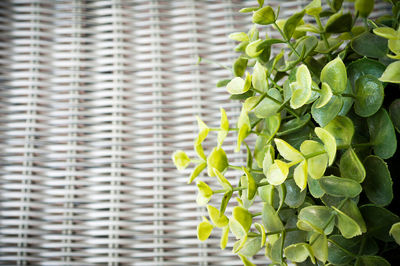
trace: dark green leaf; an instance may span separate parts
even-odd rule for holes
[[[342,6],[343,2],[343,0],[331,0],[329,1],[328,2],[328,3],[333,11],[336,12],[340,10]]]
[[[365,233],[367,230],[365,222],[362,216],[360,211],[357,206],[357,203],[350,199],[347,199],[343,205],[340,209],[340,210],[355,221],[358,225],[359,226],[362,233]]]
[[[295,47],[295,49],[297,53],[292,53],[289,58],[289,61],[295,61],[299,59],[298,55],[297,54],[301,55],[304,49],[304,53],[303,58],[305,58],[311,54],[314,50],[316,47],[318,43],[318,39],[314,36],[304,36],[296,42]],[[293,82],[293,81],[294,80],[290,81]]]
[[[391,104],[389,108],[389,113],[394,126],[395,126],[396,130],[400,133],[400,99],[395,99]]]
[[[355,94],[356,98],[354,107],[356,114],[362,117],[368,117],[376,113],[382,105],[384,96],[384,91],[382,83],[373,75],[368,74],[364,76],[362,76],[358,79],[355,84]]]
[[[375,60],[366,58],[363,58],[353,62],[349,65],[347,69],[348,77],[351,82],[352,87],[355,89],[355,84],[358,79],[362,76],[364,76],[368,74],[375,76],[377,78],[381,77],[381,76],[385,70],[386,67],[381,63]],[[345,92],[348,93],[352,93],[350,92]]]
[[[332,212],[330,208],[324,206],[320,206],[312,205],[314,206],[309,206],[302,209],[301,210],[298,216],[299,220],[297,224],[298,228],[307,231],[315,231],[321,233],[330,234],[334,227],[334,218],[328,223],[331,218]],[[302,223],[301,221],[305,221],[307,223]]]
[[[343,236],[339,235],[333,235],[328,238],[333,241],[332,242],[328,242],[328,261],[333,264],[336,265],[346,265],[352,261],[355,258],[344,251],[343,250],[343,249],[347,250],[353,253],[357,253],[359,249],[359,245],[360,245],[359,241],[355,241],[354,239],[345,239]]]
[[[366,158],[364,162],[366,173],[366,177],[363,186],[366,194],[369,200],[379,206],[386,206],[392,201],[393,197],[393,190],[392,188],[393,184],[387,164],[380,158],[376,156],[371,155]]]
[[[290,40],[298,24],[301,20],[303,17],[305,13],[305,10],[301,11],[294,14],[293,14],[285,23],[283,31],[286,37],[286,39]]]
[[[338,13],[338,14],[333,15],[328,21],[326,25],[326,32],[331,33],[340,33],[347,32],[351,31],[352,23],[352,16],[350,13],[342,14]]]
[[[280,126],[279,131],[277,134],[278,136],[282,136],[290,134],[295,132],[304,127],[309,122],[311,118],[310,114],[307,113],[299,118],[296,118],[288,121],[284,123]]]
[[[387,46],[387,41],[386,39],[376,35],[369,32],[365,32],[356,37],[351,41],[351,45],[352,49],[360,55],[368,57],[377,58],[385,57],[388,51]],[[368,45],[365,44],[368,43]]]
[[[330,101],[324,106],[320,108],[316,108],[316,102],[312,105],[311,114],[315,121],[322,127],[326,126],[329,122],[335,118],[341,110],[343,105],[343,100],[341,96],[339,96],[333,95]]]
[[[370,137],[370,141],[373,145],[374,153],[383,159],[387,159],[393,156],[397,148],[397,141],[393,125],[387,112],[385,109],[381,108],[379,111],[372,116],[367,118],[368,125]]]
[[[368,234],[378,239],[386,242],[393,241],[389,234],[390,229],[393,224],[399,222],[400,218],[396,215],[388,210],[384,208],[372,205],[365,205],[360,207],[361,213],[366,223],[368,230]]]
[[[285,181],[286,191],[286,196],[284,200],[285,204],[292,208],[296,208],[300,207],[303,203],[307,192],[306,190],[301,191],[299,187],[298,187],[293,179],[290,179]]]
[[[242,58],[244,57],[240,57],[236,59],[233,65],[233,71],[236,77],[242,77],[244,74],[247,67],[248,59]]]
[[[356,0],[355,3],[355,9],[360,15],[362,17],[366,18],[372,11],[374,7],[374,0]]]
[[[343,101],[343,105],[341,111],[337,114],[341,116],[346,116],[350,110],[353,105],[354,100],[353,99],[352,97],[342,97]],[[353,94],[353,91],[352,86],[350,81],[349,79],[347,83],[346,90],[342,93],[345,94]]]
[[[318,180],[322,189],[328,194],[337,197],[348,197],[352,198],[357,196],[357,195],[361,193],[362,189],[360,184],[352,179],[347,178],[343,178],[332,176],[328,176],[326,177],[322,177],[322,178]]]
[[[377,256],[361,256],[358,261],[356,265],[357,266],[390,266],[391,264],[385,259],[381,257]]]

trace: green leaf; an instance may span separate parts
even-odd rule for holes
[[[311,246],[314,256],[320,261],[324,263],[327,261],[328,257],[328,243],[327,236],[323,234],[314,233],[311,238],[309,243],[314,242]]]
[[[197,138],[194,144],[194,147],[195,151],[199,158],[205,161],[206,160],[206,156],[204,152],[204,150],[201,143],[195,143],[197,142]]]
[[[302,19],[305,13],[305,10],[303,10],[292,15],[286,22],[283,29],[284,34],[286,37],[286,39],[290,40],[298,24]]]
[[[276,147],[280,155],[285,159],[292,162],[297,162],[303,160],[304,158],[302,154],[285,141],[281,139],[275,138],[274,141],[276,145]]]
[[[205,182],[201,181],[197,181],[198,193],[197,200],[197,204],[201,206],[203,206],[207,204],[211,198],[213,194],[213,192],[211,189]]]
[[[275,160],[273,164],[269,167],[267,174],[267,181],[271,184],[276,186],[281,184],[285,181],[287,177],[289,172],[289,169],[288,164],[280,160]]]
[[[249,7],[247,8],[243,8],[238,11],[241,13],[249,13],[255,11],[256,11],[260,8],[258,7]]]
[[[244,265],[245,266],[256,266],[256,265],[249,261],[245,256],[241,255],[238,256],[241,258],[241,259]]]
[[[359,159],[357,155],[352,148],[349,148],[342,156],[340,160],[340,165],[339,165],[341,176],[344,177],[352,179],[358,182],[358,183],[362,183],[364,180],[366,175],[366,171],[363,165]]]
[[[351,238],[362,234],[360,226],[351,218],[347,215],[335,207],[333,205],[332,208],[336,211],[337,215],[337,225],[343,237],[347,238]]]
[[[259,235],[258,237],[248,237],[247,240],[243,246],[239,251],[238,253],[246,257],[251,257],[257,254],[261,248],[261,243],[262,239]]]
[[[218,181],[225,190],[228,191],[232,190],[232,186],[228,180],[224,177],[218,169],[214,168],[213,170]]]
[[[267,177],[270,166],[274,163],[275,153],[274,148],[270,145],[268,145],[266,150],[264,158],[262,164],[263,172],[266,177]]]
[[[191,174],[189,178],[188,184],[192,183],[197,176],[204,170],[207,166],[206,162],[204,162],[199,164],[198,164],[195,168]]]
[[[261,44],[262,40],[260,39],[253,41],[249,43],[246,47],[245,51],[248,56],[254,58],[260,55],[263,51],[264,50],[259,50],[258,47]]]
[[[340,57],[337,57],[337,58],[331,61],[327,64],[324,67],[321,72],[320,80],[323,82],[327,83],[331,89],[332,89],[333,93],[338,94],[342,93],[346,88],[347,82],[347,75],[346,68],[343,62]]]
[[[246,81],[244,80],[240,77],[236,77],[231,80],[227,85],[227,91],[231,94],[242,94],[248,91],[250,87],[250,86],[246,84],[248,83],[247,80],[249,76],[247,74]]]
[[[266,154],[270,148],[271,147],[269,144],[279,128],[280,124],[280,114],[276,114],[278,115],[268,117],[264,121],[264,128],[262,131],[263,135],[261,135],[257,136],[257,138],[254,150],[254,157],[257,163],[258,167],[263,168],[263,162]],[[274,156],[270,157],[274,159]],[[271,163],[272,165],[272,160]],[[266,170],[268,169],[263,169]]]
[[[325,172],[328,162],[328,155],[325,153],[307,159],[308,165],[308,174],[314,179],[318,179],[322,177]],[[324,146],[317,142],[312,140],[305,140],[301,145],[300,150],[303,155],[306,156],[310,155],[314,153],[321,152],[325,151]]]
[[[328,238],[333,242],[328,242],[328,261],[333,264],[336,265],[349,265],[349,264],[353,259],[354,261],[354,257],[344,251],[345,250],[347,250],[353,253],[357,253],[359,250],[359,241],[355,241],[354,239],[347,239],[345,238],[341,235],[333,235]]]
[[[337,114],[340,116],[346,116],[352,107],[354,101],[352,97],[342,97],[343,101],[343,105],[339,113]],[[347,94],[353,94],[353,90],[352,88],[351,81],[348,79],[346,90],[342,93]]]
[[[302,65],[297,69],[296,76],[296,82],[291,83],[290,85],[292,92],[292,96],[290,102],[291,107],[295,109],[299,108],[305,104],[309,99],[311,96],[311,84],[312,82],[311,75],[306,65]]]
[[[206,124],[197,116],[196,117],[198,124],[199,131],[198,136],[195,142],[195,144],[199,144],[202,143],[207,136],[210,130]]]
[[[330,100],[327,104],[320,108],[316,108],[316,102],[312,105],[311,112],[312,116],[317,123],[321,126],[323,127],[325,126],[338,115],[342,108],[343,104],[343,100],[341,96],[339,96],[333,95]]]
[[[244,104],[242,107],[242,110],[238,120],[238,127],[239,129],[237,141],[237,145],[235,151],[236,152],[238,152],[240,149],[241,144],[243,140],[247,137],[250,131],[251,126],[249,118],[246,110]]]
[[[214,207],[210,205],[207,205],[207,208],[209,216],[211,220],[215,225],[216,226],[222,228],[226,226],[227,226],[229,221],[227,217],[219,212],[219,210]]]
[[[336,153],[336,141],[333,135],[328,131],[322,128],[316,127],[314,131],[316,131],[315,132],[319,139],[320,138],[324,145],[324,147],[328,155],[329,166],[330,165],[332,165],[335,159]]]
[[[355,9],[360,15],[362,17],[366,18],[372,11],[374,7],[374,0],[356,0],[355,3]]]
[[[393,183],[391,177],[390,172],[386,163],[380,158],[376,156],[370,155],[364,161],[366,173],[366,177],[363,186],[366,194],[369,200],[373,203],[379,206],[384,206],[389,205],[393,198],[393,188],[392,190]]]
[[[272,206],[264,202],[264,206],[262,210],[262,221],[265,228],[267,232],[271,232],[283,230],[284,228],[283,224],[275,210]]]
[[[257,186],[253,177],[248,170],[244,167],[242,167],[242,168],[245,173],[247,184],[246,183],[247,191],[247,196],[248,200],[252,200],[254,197],[257,191]]]
[[[358,207],[357,208],[357,203],[350,199],[347,199],[343,205],[340,210],[355,221],[358,225],[359,226],[362,233],[363,233],[367,232],[367,228],[364,220]]]
[[[312,178],[308,178],[308,190],[309,190],[311,195],[315,198],[321,198],[325,193],[322,189],[317,179]]]
[[[252,224],[252,216],[250,212],[246,209],[242,207],[238,206],[237,206],[233,208],[232,215],[234,219],[240,223],[243,227],[246,233],[248,232]]]
[[[355,197],[361,193],[362,189],[361,185],[356,181],[353,180],[353,179],[337,177],[333,176],[328,176],[321,178],[318,180],[322,189],[328,194],[337,197],[348,197],[352,198]]]
[[[213,225],[208,221],[206,217],[203,216],[203,220],[197,227],[197,237],[200,241],[204,241],[208,239],[212,231],[213,227]]]
[[[226,79],[222,80],[219,80],[216,85],[216,87],[226,87],[226,86],[230,81],[230,79]]]
[[[306,190],[301,191],[299,187],[298,187],[293,179],[287,179],[284,184],[286,188],[286,195],[284,198],[284,203],[288,205],[289,207],[293,208],[297,208],[301,206],[304,202],[307,192]]]
[[[283,259],[283,254],[282,245],[284,241],[283,236],[280,236],[274,235],[274,241],[271,240],[271,236],[269,236],[269,242],[273,245],[268,245],[266,249],[266,253],[268,257],[269,256],[273,262],[278,263],[280,263],[277,265],[281,265],[283,264],[279,264],[283,262],[282,257]]]
[[[315,263],[315,259],[310,245],[306,243],[296,243],[298,244],[293,244],[285,248],[284,251],[285,254],[288,259],[294,262],[301,262],[305,261],[309,256],[314,264]]]
[[[220,131],[219,131],[217,136],[218,148],[222,148],[221,147],[228,133],[229,129],[229,122],[225,111],[221,106],[220,110],[221,114]]]
[[[240,57],[236,59],[233,65],[233,71],[235,76],[238,77],[242,77],[244,74],[247,67],[248,59],[241,57]]]
[[[398,132],[400,133],[400,99],[395,99],[391,104],[389,108],[389,112],[391,120],[392,120],[393,124]]]
[[[258,223],[254,223],[255,227],[260,234],[261,235],[261,239],[260,248],[261,248],[265,245],[266,239],[266,234],[265,229],[263,225]]]
[[[224,250],[225,249],[228,242],[229,236],[229,226],[225,226],[227,227],[224,227],[222,233],[220,242],[220,246],[221,250]]]
[[[397,31],[395,29],[388,27],[381,27],[373,29],[373,32],[377,35],[382,37],[388,39],[396,40],[397,39],[399,35]]]
[[[233,253],[237,253],[242,249],[248,238],[248,235],[247,234],[245,235],[240,239],[234,243],[233,249]]]
[[[384,89],[382,84],[375,76],[369,75],[362,76],[356,81],[355,88],[355,94],[356,98],[354,107],[356,114],[362,117],[368,117],[372,115],[377,112],[380,108],[383,102],[384,96]]]
[[[307,184],[308,169],[306,160],[304,160],[295,168],[294,173],[294,179],[297,185],[301,190],[302,191],[306,188]]]
[[[373,148],[375,154],[383,159],[387,159],[393,156],[397,148],[397,141],[393,125],[387,112],[385,109],[381,108],[379,111],[372,116],[367,118],[368,125],[370,137],[370,142],[374,145]]]
[[[260,8],[262,8],[262,7],[264,4],[264,0],[257,0],[258,3]]]
[[[340,33],[347,32],[351,31],[352,25],[352,20],[353,22],[352,15],[349,13],[344,14],[340,13],[336,13],[336,14],[331,16],[328,20],[326,25],[325,30],[328,33]]]
[[[355,84],[356,82],[359,78],[368,74],[375,76],[377,78],[381,77],[386,68],[383,64],[375,60],[366,58],[362,58],[349,64],[347,71],[348,75],[348,77],[351,82],[352,87],[355,88]]]
[[[329,1],[328,2],[328,3],[332,10],[335,12],[339,11],[341,9],[343,2],[343,0],[331,0]]]
[[[332,213],[331,209],[325,206],[320,206],[315,205],[309,206],[304,208],[300,210],[298,217],[299,220],[297,224],[298,228],[305,231],[314,231],[320,233],[330,234],[334,227],[334,222],[333,218],[328,224],[328,222],[331,218]],[[308,222],[303,224],[302,221]]]
[[[186,168],[190,163],[190,159],[185,152],[181,150],[176,150],[172,156],[173,161],[175,165],[178,170],[182,170]]]
[[[252,76],[252,83],[254,88],[258,90],[263,92],[267,92],[268,88],[267,78],[266,73],[266,69],[257,61],[254,67],[253,73]]]
[[[359,257],[359,260],[356,266],[390,266],[391,264],[385,259],[381,257],[377,256],[372,256],[368,255],[370,256],[363,256]]]
[[[335,118],[324,127],[325,130],[329,132],[332,136],[334,136],[337,146],[347,146],[351,145],[352,140],[354,133],[354,127],[353,123],[351,119],[345,116],[338,116]]]
[[[258,187],[258,193],[262,201],[268,203],[269,205],[273,205],[274,193],[275,193],[274,186],[272,185],[264,185],[266,186],[262,186]],[[264,180],[266,180],[265,178]]]
[[[240,42],[245,41],[249,41],[249,38],[247,34],[243,32],[233,32],[235,33],[231,33],[228,37],[233,40],[239,41]]]
[[[320,93],[320,97],[319,98],[316,102],[316,108],[320,108],[326,105],[330,100],[333,94],[331,89],[328,83],[323,82],[322,85]]]
[[[207,167],[208,175],[211,177],[215,176],[214,169],[214,168],[221,172],[225,171],[225,170],[228,166],[228,159],[225,152],[222,148],[219,148],[215,147],[210,154],[207,159]]]
[[[380,58],[385,57],[388,51],[387,47],[388,43],[386,39],[379,36],[373,34],[368,31],[361,34],[354,38],[351,42],[351,46],[354,51],[360,55],[363,56],[374,58]],[[364,44],[368,43],[368,45]]]
[[[393,224],[389,232],[389,233],[394,239],[399,246],[400,244],[400,222]]]
[[[299,118],[295,118],[284,123],[280,126],[278,135],[281,136],[287,135],[295,132],[304,127],[309,122],[311,118],[310,114],[307,113]]]
[[[279,91],[275,88],[271,88],[267,93],[269,96],[275,99],[275,101],[270,99],[271,98],[264,98],[257,106],[254,110],[255,115],[260,118],[267,118],[267,117],[275,115],[279,109],[280,109],[282,100],[282,96]]]
[[[390,227],[395,223],[400,222],[400,218],[395,214],[384,208],[372,205],[365,205],[360,207],[361,213],[365,220],[368,230],[368,234],[376,238],[385,242],[389,242],[394,240],[389,236]]]
[[[275,22],[276,18],[275,14],[272,8],[273,7],[267,6],[265,7],[264,7],[255,12],[254,12],[252,20],[253,22],[254,23],[262,25],[266,25],[271,24]]]
[[[383,82],[400,83],[400,61],[396,61],[396,62],[391,63],[386,69],[385,71],[379,79],[379,80]]]
[[[232,216],[229,220],[229,228],[231,232],[235,235],[236,239],[242,239],[247,236],[247,232],[249,232],[245,230],[242,224],[233,217]]]
[[[320,14],[322,10],[321,4],[321,0],[313,0],[312,2],[308,4],[305,8],[305,10],[307,14],[312,16],[316,16]]]

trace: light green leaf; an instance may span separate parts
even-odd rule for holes
[[[218,181],[221,185],[226,191],[232,190],[232,186],[228,180],[224,177],[218,169],[214,168],[213,170]]]
[[[227,217],[224,215],[220,213],[218,209],[210,205],[207,205],[207,208],[209,216],[211,220],[214,224],[216,226],[222,228],[227,226],[229,221]]]
[[[257,106],[254,110],[255,115],[260,118],[266,118],[270,116],[275,115],[280,108],[281,106],[282,100],[282,96],[280,92],[275,88],[270,88],[267,94],[271,97],[275,99],[275,101],[270,99],[271,98],[264,98]]]
[[[386,69],[382,75],[379,79],[379,80],[383,82],[400,83],[400,61],[396,61],[396,62],[391,63]]]
[[[334,220],[330,221],[328,225],[326,226],[331,217],[332,213],[331,209],[325,206],[320,206],[315,205],[309,206],[304,208],[300,210],[298,217],[299,220],[297,224],[297,227],[302,230],[309,231],[314,231],[320,233],[330,234],[334,227]],[[302,220],[308,223],[301,223]],[[325,230],[322,229],[325,227]]]
[[[204,170],[207,166],[206,162],[204,162],[199,164],[198,164],[195,168],[191,174],[189,178],[188,184],[192,183],[197,176]]]
[[[343,205],[340,210],[355,221],[359,226],[362,233],[365,233],[367,230],[367,228],[364,220],[359,209],[358,210],[357,203],[350,199],[347,199]]]
[[[303,160],[304,158],[302,154],[285,141],[281,139],[275,138],[274,141],[276,145],[276,147],[280,155],[285,159],[292,162],[297,162]]]
[[[355,9],[360,15],[362,17],[366,18],[372,11],[374,7],[374,0],[356,0],[355,3]]]
[[[267,92],[268,88],[267,78],[266,73],[266,69],[257,61],[254,67],[253,73],[252,76],[252,83],[254,88],[258,90],[263,92]]]
[[[242,142],[248,135],[251,127],[249,118],[247,112],[244,107],[244,105],[243,105],[241,113],[238,120],[238,127],[239,129],[237,141],[237,145],[235,151],[236,152],[237,152],[241,149],[240,148]]]
[[[246,209],[242,207],[238,206],[237,206],[233,208],[232,214],[233,218],[237,220],[243,227],[247,234],[252,224],[252,216],[250,212]]]
[[[181,150],[176,150],[172,156],[173,161],[175,165],[178,170],[182,170],[186,168],[190,163],[190,159],[185,152]]]
[[[274,148],[270,145],[268,145],[266,150],[265,153],[264,158],[262,164],[263,172],[266,177],[268,173],[268,171],[270,167],[274,162],[275,154]]]
[[[245,50],[246,54],[250,57],[254,58],[260,55],[263,51],[262,48],[260,51],[258,48],[262,41],[263,40],[260,39],[253,41],[248,44]]]
[[[333,94],[331,89],[328,83],[323,82],[322,85],[320,93],[320,97],[319,98],[316,102],[316,108],[320,108],[326,105],[330,100]]]
[[[266,25],[274,23],[276,19],[275,14],[272,8],[273,7],[267,6],[265,7],[264,7],[255,12],[254,12],[252,20],[253,22],[254,23],[262,25]]]
[[[307,159],[308,165],[308,174],[314,179],[318,179],[322,177],[325,172],[328,162],[328,157],[327,153],[324,153]],[[306,140],[301,144],[300,149],[300,150],[305,157],[314,153],[321,152],[325,151],[324,146],[317,142],[312,140]]]
[[[198,194],[197,199],[197,204],[201,206],[203,206],[207,204],[211,198],[213,194],[213,192],[211,189],[205,182],[201,181],[197,181]]]
[[[245,80],[240,77],[234,77],[227,85],[227,91],[231,94],[241,94],[246,92],[247,90],[245,92]]]
[[[393,224],[389,232],[389,233],[394,239],[399,246],[400,244],[400,222]]]
[[[248,235],[247,234],[245,235],[240,239],[234,243],[233,249],[233,253],[237,253],[242,249],[246,242],[248,238]]]
[[[396,151],[397,147],[397,140],[394,129],[393,125],[387,112],[385,109],[381,108],[379,111],[372,116],[367,118],[367,122],[369,130],[370,137],[370,141],[373,145],[374,153],[383,159],[387,159],[393,156]]]
[[[263,225],[258,223],[254,223],[255,227],[260,234],[261,235],[261,239],[260,248],[261,248],[265,245],[266,239],[266,234],[265,229]]]
[[[306,160],[304,160],[295,168],[294,173],[294,179],[297,185],[301,190],[302,191],[306,188],[307,184],[308,169]]]
[[[282,184],[286,179],[289,172],[289,168],[287,164],[284,162],[280,160],[275,160],[273,164],[269,167],[267,174],[267,181],[271,184],[276,186]]]
[[[310,243],[313,242],[314,242],[311,246],[314,256],[320,261],[324,263],[327,261],[328,257],[328,243],[327,236],[323,234],[314,233],[310,239]]]
[[[225,110],[221,107],[220,109],[221,113],[221,117],[220,128],[221,129],[218,133],[217,138],[218,144],[218,148],[221,148],[222,144],[226,137],[228,133],[229,129],[229,123]]]
[[[260,8],[258,7],[249,7],[247,8],[243,8],[238,11],[241,13],[249,13],[255,11],[256,11]]]
[[[229,220],[229,228],[231,232],[235,235],[236,239],[242,239],[247,236],[247,232],[244,228],[239,221],[238,222],[235,218],[231,217]]]
[[[320,14],[322,10],[321,4],[321,0],[313,0],[312,2],[308,4],[305,8],[305,10],[307,14],[312,16],[316,16]]]
[[[290,102],[291,107],[295,109],[299,108],[307,102],[311,96],[312,91],[311,90],[311,86],[312,82],[311,75],[306,65],[302,65],[300,66],[299,66],[296,72],[296,82],[291,83],[290,85],[292,92],[292,96]]]
[[[387,39],[391,39],[394,40],[398,39],[400,35],[395,29],[388,27],[381,27],[373,29],[373,32],[377,35]]]
[[[337,226],[344,238],[352,238],[356,236],[361,235],[362,233],[360,226],[350,217],[344,213],[340,210],[333,206],[331,207],[336,211],[337,215]]]
[[[345,116],[338,116],[335,118],[324,127],[324,129],[328,131],[332,136],[334,136],[337,146],[347,146],[351,145],[352,140],[354,133],[354,127],[353,123],[351,119]]]
[[[384,89],[382,84],[375,76],[367,74],[367,75],[361,77],[356,81],[355,86],[355,103],[354,107],[356,114],[362,117],[368,117],[376,113],[382,105],[384,97]]]
[[[330,175],[332,176],[328,176],[321,178],[318,180],[322,189],[328,194],[337,197],[347,197],[351,198],[355,197],[361,193],[362,189],[361,185],[356,181],[353,180],[353,179],[337,177]]]
[[[215,147],[211,152],[207,159],[207,167],[208,175],[211,177],[215,176],[214,169],[215,167],[219,172],[223,172],[228,166],[228,159],[225,152],[222,148],[219,148]]]
[[[298,244],[293,244],[285,248],[284,251],[285,254],[288,259],[294,262],[298,262],[299,263],[305,261],[309,256],[311,259],[312,263],[315,263],[315,260],[314,255],[311,248],[309,244],[305,243],[296,243]]]
[[[328,103],[322,107],[318,108],[316,108],[316,102],[314,102],[312,106],[311,111],[312,116],[317,123],[321,126],[323,127],[325,126],[337,116],[342,109],[343,105],[343,98],[340,96],[333,95]]]
[[[264,202],[264,206],[262,212],[262,218],[263,224],[267,232],[279,231],[284,229],[282,222],[279,217],[274,208],[270,205]]]
[[[258,187],[258,193],[262,201],[267,203],[271,205],[273,205],[274,193],[275,193],[274,186],[272,185],[264,185],[266,186],[262,186]],[[261,180],[264,181],[266,181],[266,179]]]
[[[342,156],[340,160],[340,165],[339,165],[341,176],[344,177],[352,179],[358,182],[358,183],[362,183],[364,181],[366,174],[365,168],[352,148],[349,148]]]
[[[247,184],[246,183],[247,191],[247,196],[248,200],[252,200],[254,197],[257,191],[257,186],[253,177],[247,169],[248,168],[243,167],[242,168],[245,173]]]
[[[207,136],[210,130],[206,124],[197,116],[196,117],[198,124],[199,131],[198,136],[195,142],[195,144],[199,144],[202,143]]]
[[[326,82],[335,94],[339,94],[343,92],[346,88],[347,82],[347,75],[346,68],[343,62],[340,58],[341,57],[337,57],[337,58],[331,61],[327,64],[324,67],[321,72],[321,77],[320,75],[321,82]]]
[[[316,127],[315,130],[316,135],[320,138],[324,145],[325,150],[327,151],[328,157],[329,165],[332,165],[335,159],[336,153],[336,141],[335,139],[330,132],[322,128]]]
[[[203,216],[203,220],[197,227],[197,236],[200,241],[204,241],[208,239],[212,231],[213,227],[213,225],[208,221],[206,217]]]
[[[224,250],[225,249],[228,242],[229,236],[229,226],[225,226],[223,229],[220,242],[220,246],[221,250]]]
[[[251,262],[244,256],[239,254],[239,256],[242,261],[244,265],[245,266],[257,266]]]
[[[313,178],[308,178],[308,189],[311,195],[315,198],[322,198],[320,197],[324,196],[325,192],[324,192],[319,184],[318,180]]]
[[[389,205],[393,198],[393,183],[391,177],[390,172],[387,165],[384,160],[376,156],[370,155],[364,161],[366,173],[366,177],[363,183],[364,190],[369,200],[373,203],[379,206],[384,206]]]
[[[240,42],[245,41],[249,41],[249,39],[247,34],[243,32],[233,32],[235,33],[231,33],[228,37],[233,40],[239,41]]]
[[[302,19],[305,13],[305,9],[301,11],[296,13],[291,16],[286,22],[283,29],[284,34],[286,37],[286,39],[290,40],[292,36],[295,31],[297,26]]]
[[[248,257],[251,257],[257,254],[261,248],[261,244],[262,238],[261,236],[256,236],[258,237],[248,237],[242,248],[240,249],[238,253],[241,255]]]

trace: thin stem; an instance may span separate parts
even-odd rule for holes
[[[356,99],[356,96],[354,94],[344,93],[342,94],[341,95],[341,96],[346,97],[350,97]]]
[[[266,234],[267,236],[276,234],[280,234],[284,232],[301,231],[297,228],[289,228],[287,229],[276,231],[267,232]]]
[[[261,216],[262,214],[262,212],[260,212],[252,214],[252,217]]]
[[[206,59],[201,57],[198,57],[198,64],[200,64],[200,62],[204,61],[206,63],[211,64],[215,64],[221,67],[226,69],[231,72],[232,72],[232,69],[215,61],[213,60]]]
[[[328,50],[330,47],[329,43],[326,37],[326,32],[325,34],[324,28],[321,22],[319,15],[316,15],[315,18],[320,30],[321,37],[323,40]],[[330,58],[330,53],[329,56]]]
[[[219,128],[209,128],[210,131],[220,131],[223,129]],[[240,129],[238,128],[229,128],[228,131],[237,131]]]
[[[238,166],[230,165],[228,165],[229,168],[237,170],[242,170],[242,167]]]
[[[226,193],[228,191],[225,189],[219,189],[221,190],[217,190],[213,191],[213,195],[214,194]],[[239,191],[247,189],[247,187],[243,187],[244,186],[240,187],[236,187],[231,190],[233,191]]]

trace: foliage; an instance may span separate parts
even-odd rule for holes
[[[385,99],[385,92],[399,89],[400,77],[400,2],[392,0],[393,14],[373,21],[368,18],[374,6],[374,0],[355,0],[356,14],[343,13],[341,0],[327,0],[329,9],[323,10],[320,0],[313,0],[301,11],[284,20],[279,19],[279,11],[259,0],[259,6],[244,8],[239,12],[252,13],[253,27],[247,32],[234,32],[228,37],[240,43],[234,48],[240,54],[233,64],[233,78],[219,82],[218,86],[225,86],[233,99],[242,101],[242,110],[234,127],[230,127],[225,110],[221,108],[221,128],[210,128],[198,117],[199,134],[193,145],[199,159],[190,158],[182,151],[177,151],[172,157],[178,169],[184,169],[191,162],[196,164],[188,183],[193,182],[206,168],[209,178],[216,178],[221,187],[212,189],[205,181],[197,181],[198,193],[197,204],[207,206],[209,220],[205,216],[198,227],[198,238],[204,242],[216,228],[221,228],[221,249],[226,247],[230,233],[237,239],[232,248],[245,265],[252,265],[251,257],[262,252],[276,265],[286,265],[290,261],[303,265],[329,263],[333,265],[390,265],[385,254],[391,249],[397,249],[400,242],[400,217],[387,208],[394,198],[392,176],[385,161],[393,157],[397,149],[396,131],[400,128],[400,99]],[[227,134],[237,133],[236,153],[246,146],[247,158],[246,166],[232,166],[222,146]],[[217,146],[206,155],[201,144],[211,131],[218,131]],[[272,39],[262,34],[262,30],[271,26],[282,35],[280,39]],[[227,179],[224,175],[231,168],[240,174],[237,182]],[[235,195],[237,204],[230,215],[225,212],[229,202]],[[271,50],[276,45],[287,45],[280,53],[272,57]],[[220,207],[207,205],[211,198],[220,196]],[[249,209],[257,201],[261,201],[263,206],[259,213]],[[254,147],[246,143],[250,136],[256,136]],[[306,24],[305,16],[311,16],[316,24]],[[364,23],[359,27],[358,18]],[[393,101],[389,108],[386,102]]]

